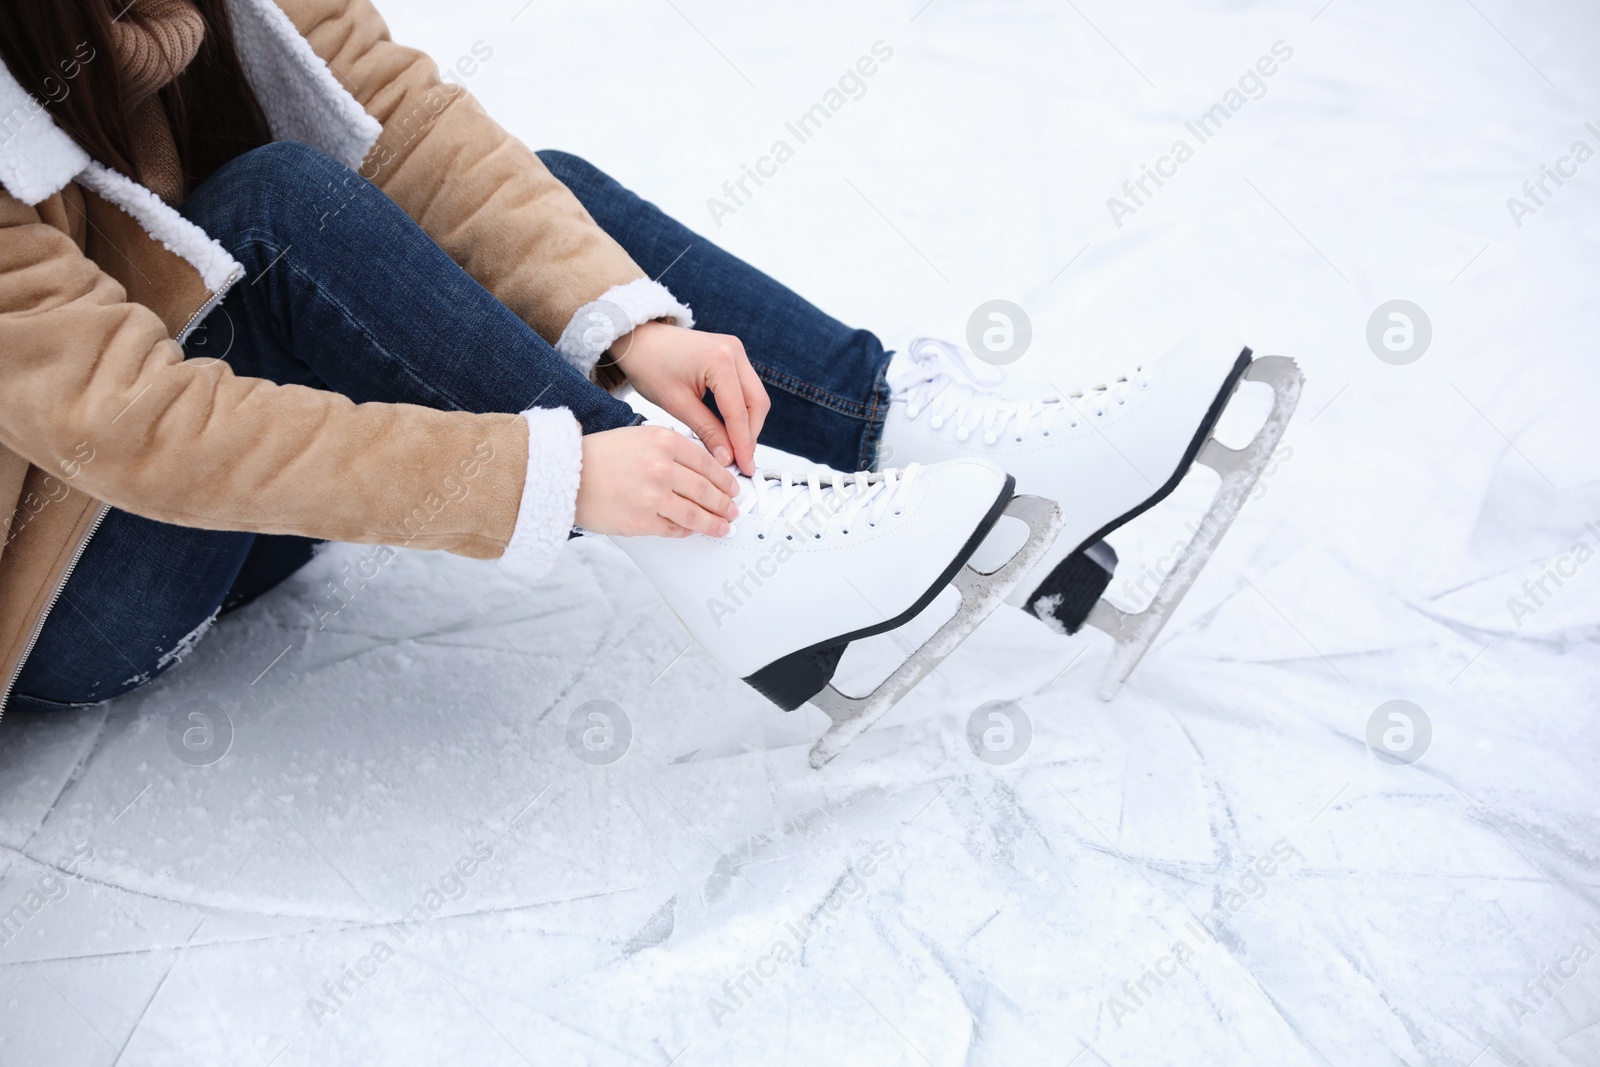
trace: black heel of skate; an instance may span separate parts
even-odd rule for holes
[[[827,689],[850,641],[886,632],[902,625],[925,609],[963,570],[967,561],[1006,511],[1013,499],[1015,479],[1008,475],[994,503],[957,555],[934,582],[912,605],[895,617],[788,654],[764,666],[743,680],[785,711],[792,711]]]
[[[794,710],[827,687],[849,642],[824,648],[802,650],[777,659],[743,680],[787,713]]]
[[[1109,584],[1118,561],[1115,551],[1105,541],[1095,541],[1062,560],[1028,598],[1025,609],[1047,624],[1068,634],[1075,634],[1082,626]]]

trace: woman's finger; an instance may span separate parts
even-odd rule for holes
[[[679,496],[690,501],[718,518],[730,521],[734,518],[733,502],[729,496],[718,489],[706,476],[686,466],[679,465],[674,468],[673,491]]]
[[[725,520],[708,512],[695,503],[674,494],[661,507],[659,513],[662,517],[686,529],[719,538],[726,535],[729,527]]]
[[[739,494],[739,485],[733,474],[704,448],[687,438],[679,437],[674,455],[676,462],[702,475],[718,489],[731,498]]]
[[[770,398],[763,383],[746,355],[741,354],[738,364],[738,373],[749,413],[752,448],[759,439],[766,418],[771,406]]]
[[[685,391],[672,406],[663,405],[672,414],[688,425],[699,439],[702,446],[701,450],[724,467],[734,462],[735,453],[725,428],[714,412],[697,397]]]
[[[754,471],[753,445],[754,441],[750,431],[750,418],[746,403],[743,386],[736,365],[742,351],[726,365],[718,368],[708,375],[708,384],[714,397],[730,442],[733,455],[741,471],[748,475]]]
[[[672,537],[679,538],[691,536],[694,531],[685,528],[670,520],[663,517],[657,516],[656,520],[651,529],[642,532],[653,536]]]

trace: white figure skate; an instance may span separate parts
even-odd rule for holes
[[[1296,364],[1285,356],[1254,358],[1250,350],[1197,342],[1178,346],[1149,368],[1137,369],[1106,384],[1069,392],[1046,388],[1025,389],[1007,383],[1003,373],[947,343],[923,337],[891,369],[892,401],[882,441],[896,460],[942,461],[965,455],[993,459],[1016,477],[1019,489],[1060,502],[1064,529],[1052,548],[1008,598],[1059,631],[1073,634],[1086,622],[1110,634],[1115,643],[1097,692],[1110,700],[1140,660],[1208,560],[1268,462],[1298,402],[1303,380]],[[1197,531],[1144,610],[1127,614],[1101,598],[1118,560],[1103,538],[1171,494],[1196,460],[1218,471],[1222,483]],[[1223,446],[1211,433],[1242,380],[1265,382],[1274,392],[1270,414],[1249,445],[1239,451]],[[988,546],[975,557],[980,566]]]
[[[834,721],[810,753],[813,767],[820,767],[857,737],[950,653],[1042,558],[1060,529],[1059,509],[1049,500],[1013,496],[1014,479],[992,461],[972,457],[875,473],[842,474],[822,468],[799,474],[758,471],[754,478],[740,477],[739,514],[728,537],[618,537],[613,539],[644,571],[698,643],[723,665],[786,711],[812,701]],[[961,608],[867,697],[849,697],[829,684],[849,642],[893,629],[913,618],[951,584],[961,593]],[[982,573],[965,564],[1005,513],[1021,519],[1031,530],[1026,542],[1007,563]]]

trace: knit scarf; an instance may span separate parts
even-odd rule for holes
[[[112,25],[113,45],[130,115],[136,178],[171,205],[180,202],[186,194],[186,183],[169,118],[157,94],[191,64],[203,41],[205,25],[201,13],[187,0],[135,0]]]

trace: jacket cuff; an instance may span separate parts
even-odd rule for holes
[[[577,310],[555,345],[557,350],[569,363],[586,376],[591,376],[599,359],[618,339],[646,321],[669,320],[682,328],[693,328],[694,321],[691,309],[675,299],[665,286],[646,277],[611,288],[599,298],[584,305]]]
[[[573,528],[582,460],[582,435],[576,420],[568,409],[533,409],[522,413],[529,431],[527,472],[513,534],[499,562],[508,572],[528,580],[537,580],[548,574]]]

